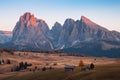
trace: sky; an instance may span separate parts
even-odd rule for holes
[[[56,21],[62,24],[62,26],[66,18],[71,18],[77,20],[81,18],[81,16],[85,16],[94,22],[108,29],[109,30],[115,30],[120,32],[120,0],[0,0],[0,30],[11,31],[13,30],[15,26],[17,21],[18,21],[20,16],[24,14],[25,12],[29,12],[35,15],[37,18],[45,20],[48,25],[51,28],[53,26]]]

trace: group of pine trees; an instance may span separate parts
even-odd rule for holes
[[[20,62],[19,65],[14,68],[11,69],[12,73],[14,71],[18,71],[22,70],[27,69],[28,66],[32,66],[31,62],[29,65],[27,62],[23,63],[25,62]]]
[[[0,48],[0,53],[7,52],[11,54],[12,55],[14,55],[15,50],[13,49],[4,48]]]
[[[3,59],[1,59],[0,62],[0,64],[11,64],[13,62],[9,59],[5,60]]]

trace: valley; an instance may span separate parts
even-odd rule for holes
[[[70,80],[76,80],[80,79],[85,80],[91,79],[89,80],[101,80],[101,79],[108,80],[119,80],[120,64],[120,60],[119,58],[115,58],[97,57],[89,57],[71,56],[66,55],[62,53],[54,54],[41,53],[35,52],[14,52],[14,55],[6,52],[4,52],[0,54],[1,55],[0,58],[3,59],[4,59],[5,63],[0,65],[0,80],[35,80]],[[32,65],[26,69],[18,71],[15,71],[11,72],[11,69],[18,65],[19,65],[20,62],[27,62],[28,64],[31,63]],[[78,67],[80,60],[82,60],[86,66],[88,65],[89,67],[90,63],[94,63],[95,67],[95,69],[93,70],[81,71],[80,67]],[[67,65],[71,65],[76,66],[75,70],[72,72],[64,72],[64,66]],[[6,60],[8,60],[8,58],[11,62],[11,64],[6,64]],[[42,68],[44,67],[49,68],[45,71],[42,71]],[[37,67],[37,70],[34,71],[35,67]],[[49,69],[50,67],[54,68],[50,70]],[[100,79],[99,78],[100,76]]]

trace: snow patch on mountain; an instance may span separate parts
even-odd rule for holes
[[[60,49],[64,49],[65,45],[62,45]]]
[[[84,41],[88,42],[94,39],[92,38],[86,38]]]
[[[119,41],[120,41],[120,39],[116,37],[116,40]]]
[[[80,40],[77,40],[73,42],[71,46],[73,46],[80,42]]]

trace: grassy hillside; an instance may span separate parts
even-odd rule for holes
[[[4,52],[0,54],[0,58],[3,59],[4,59],[5,63],[0,65],[0,80],[120,80],[120,64],[117,63],[120,63],[120,59],[119,58],[115,58],[95,57],[87,57],[73,56],[69,56],[63,55],[65,56],[61,56],[58,54],[47,54],[47,55],[42,53],[24,52],[14,52],[14,54],[10,54],[6,52]],[[81,71],[79,67],[76,67],[74,71],[72,72],[64,72],[64,66],[67,65],[71,65],[78,66],[80,60],[83,60],[85,65],[89,65],[91,62],[95,64],[95,69],[93,70],[85,71]],[[31,66],[27,68],[35,69],[35,65],[36,66],[40,69],[35,72],[26,70],[23,70],[16,72],[17,71],[11,72],[11,69],[18,65],[19,63],[20,62],[25,62],[32,63],[32,66]],[[45,67],[49,67],[51,66],[55,69],[51,70],[48,70],[43,72],[41,69],[45,66]],[[6,64],[6,62],[9,59],[12,63],[10,64]],[[57,65],[53,65],[56,63],[57,63]]]
[[[2,77],[2,74],[0,74],[0,80],[119,80],[120,78],[120,64],[119,66],[117,65],[110,65],[108,66],[97,66],[94,70],[86,71],[81,71],[80,68],[77,67],[73,72],[64,72],[64,69],[58,69],[50,71],[43,72],[39,71],[41,72],[16,72],[5,74],[10,76]]]

